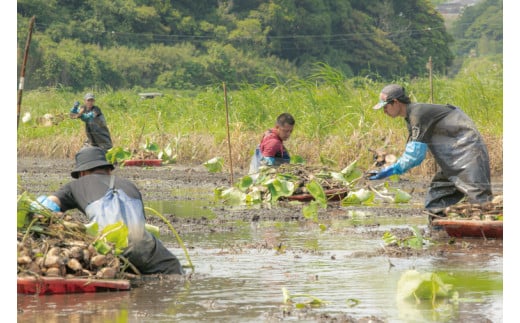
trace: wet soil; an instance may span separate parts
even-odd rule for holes
[[[380,239],[388,229],[388,225],[384,225],[377,220],[381,217],[397,219],[399,223],[421,223],[423,237],[437,242],[426,248],[416,249],[395,245],[387,245],[375,250],[355,252],[351,257],[368,258],[384,255],[391,257],[409,257],[420,256],[447,257],[451,254],[463,254],[467,257],[477,257],[483,260],[497,254],[502,254],[502,240],[488,239],[457,239],[448,237],[445,232],[428,226],[428,215],[423,211],[422,202],[430,179],[402,176],[400,181],[391,185],[412,194],[412,199],[407,207],[398,207],[382,204],[376,207],[344,207],[337,203],[330,203],[327,208],[319,211],[320,223],[326,224],[332,221],[352,219],[356,212],[364,214],[371,221],[364,221],[357,225],[351,225],[339,228],[329,228],[330,234],[341,236],[345,234],[362,239]],[[230,187],[231,176],[228,172],[216,173],[209,173],[204,166],[196,165],[169,165],[157,167],[116,167],[114,174],[134,181],[141,191],[144,201],[196,200],[198,197],[187,194],[180,196],[172,194],[172,190],[184,191],[188,192],[194,188],[210,192],[217,187]],[[269,206],[234,208],[215,203],[211,210],[215,217],[179,217],[174,214],[163,214],[172,224],[181,236],[187,233],[202,233],[234,231],[238,222],[252,223],[266,221],[310,223],[303,217],[302,209],[305,204],[282,201],[275,207]],[[25,191],[35,196],[51,194],[63,185],[71,180],[70,174],[74,161],[65,159],[17,158],[18,194]],[[346,315],[331,315],[320,313],[302,311],[295,313],[275,311],[272,315],[279,319],[280,315],[287,319],[296,318],[320,322],[385,322],[385,319],[370,316],[360,319],[354,319]],[[265,240],[238,244],[235,249],[271,249],[276,247],[276,241]],[[391,233],[400,240],[414,235],[409,226],[396,225],[391,227]],[[148,222],[160,227],[161,235],[172,233],[161,219],[151,217]],[[235,181],[246,174],[236,173],[232,175]],[[80,218],[85,217],[76,211],[71,214]],[[502,194],[500,184],[495,194]],[[370,183],[359,183],[359,185],[367,185]]]
[[[197,198],[188,195],[178,196],[172,195],[172,190],[206,189],[210,191],[217,187],[229,187],[232,179],[229,172],[210,173],[203,165],[174,165],[154,167],[116,167],[114,174],[134,181],[141,191],[144,201],[166,201],[179,199],[188,200]],[[392,183],[392,187],[411,193],[412,199],[406,207],[396,207],[390,204],[366,207],[362,206],[344,207],[337,202],[330,202],[326,210],[320,209],[318,215],[321,223],[326,223],[331,220],[347,220],[352,218],[355,212],[362,213],[366,217],[376,219],[368,225],[355,226],[342,229],[347,230],[349,235],[361,236],[359,238],[380,238],[387,229],[377,230],[378,224],[377,217],[413,218],[413,223],[428,223],[428,215],[421,206],[429,183],[429,179],[402,176],[398,183]],[[173,214],[163,214],[172,224],[179,234],[194,232],[203,233],[233,231],[235,222],[286,221],[310,221],[303,217],[302,210],[305,203],[292,203],[288,201],[279,201],[276,207],[266,205],[252,208],[234,208],[217,205],[211,210],[217,217],[178,217]],[[17,169],[19,185],[18,192],[26,191],[36,196],[50,194],[72,179],[69,175],[75,161],[66,159],[18,158]],[[436,254],[457,250],[462,242],[466,250],[473,249],[467,242],[449,238],[443,230],[433,230],[428,226],[420,232],[428,238],[447,240],[442,249],[432,248],[425,250],[410,250],[401,247],[395,249],[390,246],[377,252],[390,253],[394,256],[408,256],[421,252]],[[161,235],[171,233],[166,224],[158,217],[150,217],[147,222],[160,227]],[[475,248],[475,252],[481,251],[487,244],[502,249],[502,240],[490,240],[482,244],[482,239],[472,239],[479,243],[479,248]],[[404,238],[414,234],[411,229],[391,228],[391,233],[398,238]],[[502,194],[500,180],[499,185],[493,189],[495,194]],[[234,181],[245,175],[241,173],[233,173]],[[374,185],[368,181],[364,183],[358,183],[357,186]],[[79,212],[75,216],[83,217]],[[372,256],[365,254],[361,256]]]

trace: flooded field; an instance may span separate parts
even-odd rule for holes
[[[170,182],[166,195],[163,181],[142,176],[137,183],[146,189],[144,195],[157,197],[147,200],[147,205],[168,217],[183,240],[194,268],[186,268],[186,277],[148,277],[132,282],[131,291],[39,296],[17,294],[18,322],[274,322],[283,321],[306,322],[433,322],[503,322],[503,240],[485,239],[451,239],[444,234],[430,228],[418,202],[420,197],[407,206],[401,207],[356,208],[333,205],[319,215],[319,224],[302,217],[301,205],[291,204],[277,206],[229,207],[214,201],[212,184],[223,179],[212,179],[210,184],[197,182],[181,184]],[[453,285],[458,297],[449,299],[423,300],[419,303],[412,299],[403,300],[398,297],[398,282],[409,269],[423,273],[436,273],[445,283]],[[392,232],[398,238],[413,236],[413,227],[423,234],[422,248],[389,247],[383,238],[384,232]],[[180,258],[183,265],[188,265],[188,259],[172,233],[161,228],[161,239]],[[35,194],[56,186],[59,177],[49,176],[47,184],[34,190]],[[291,295],[302,295],[291,304],[284,302],[284,290]],[[321,300],[320,306],[297,306],[306,303],[313,297]],[[148,190],[160,182],[163,194],[154,195]],[[138,170],[127,170],[129,176]]]
[[[181,235],[195,269],[186,268],[187,277],[182,279],[172,278],[152,279],[136,282],[130,291],[71,295],[39,296],[18,295],[18,322],[100,321],[109,322],[219,322],[312,321],[345,316],[355,320],[373,317],[385,322],[453,322],[502,322],[502,240],[469,239],[458,242],[457,250],[452,249],[403,257],[376,253],[384,244],[382,234],[393,229],[406,229],[413,225],[428,231],[424,216],[400,218],[380,216],[376,219],[339,220],[327,222],[328,230],[322,231],[315,223],[303,221],[267,221],[247,222],[235,220],[227,224],[230,230],[225,232],[192,232]],[[438,272],[452,278],[459,295],[459,302],[442,302],[435,309],[427,300],[420,304],[397,300],[397,284],[402,274],[411,268],[420,272]],[[315,308],[300,309],[284,304],[282,287],[292,294],[308,294],[323,300],[325,305]],[[181,260],[182,265],[188,263],[183,250],[177,247],[173,236],[163,235],[163,240]],[[450,245],[448,238],[429,241],[424,249]],[[170,202],[178,215],[183,202]],[[200,214],[210,217],[211,211],[201,206]],[[154,204],[168,209],[166,201]]]

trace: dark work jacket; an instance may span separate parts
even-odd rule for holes
[[[484,141],[472,120],[460,109],[454,106],[419,103],[412,103],[407,106],[407,113],[406,120],[409,133],[408,141],[418,141],[427,144],[430,151],[441,169],[436,177],[439,181],[443,180],[453,183],[459,191],[467,195],[472,203],[480,203],[487,202],[491,198],[490,169],[488,151]],[[436,191],[436,185],[442,186],[446,184],[432,182],[428,199],[435,200],[435,194],[445,194]]]
[[[113,147],[113,146],[109,130],[105,119],[103,114],[98,106],[93,106],[90,111],[84,110],[87,112],[93,111],[95,115],[93,119],[86,121],[82,119],[85,123],[87,139],[87,143],[90,145],[99,147],[107,151]]]
[[[152,274],[156,273],[171,274],[182,274],[183,271],[178,259],[169,250],[165,248],[162,242],[145,229],[145,213],[141,195],[135,184],[123,178],[115,177],[114,188],[118,191],[123,191],[124,195],[120,193],[123,198],[118,199],[123,205],[117,206],[117,210],[113,211],[113,204],[103,207],[106,202],[104,198],[109,188],[111,175],[103,174],[88,174],[66,184],[53,194],[60,200],[62,212],[76,208],[89,217],[89,221],[97,222],[101,231],[105,226],[122,220],[128,228],[128,246],[122,255],[127,257],[134,266],[138,268],[141,274]]]

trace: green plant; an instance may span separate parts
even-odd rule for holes
[[[159,217],[164,223],[168,225],[169,228],[175,236],[179,244],[183,250],[185,254],[186,258],[188,262],[188,266],[194,271],[194,266],[191,261],[191,259],[182,239],[180,236],[168,220],[160,213],[154,209],[149,207],[145,207],[145,210],[152,212],[155,216]]]
[[[382,112],[369,109],[377,100],[379,91],[386,83],[348,79],[343,84],[348,95],[342,94],[333,86],[327,83],[316,84],[309,81],[259,86],[250,85],[241,90],[228,91],[229,97],[232,163],[236,170],[248,168],[254,148],[258,143],[263,132],[273,126],[275,116],[281,111],[287,111],[295,116],[296,124],[293,134],[285,144],[292,156],[298,156],[309,166],[333,165],[340,169],[357,159],[357,168],[368,170],[373,162],[369,148],[380,148],[386,141],[386,150],[397,156],[402,155],[407,137],[407,130],[402,121],[389,118]],[[156,143],[161,149],[155,153],[164,155],[177,163],[192,164],[201,164],[227,150],[226,118],[222,88],[218,86],[198,91],[165,91],[163,96],[144,101],[140,100],[136,92],[132,90],[108,91],[96,93],[96,100],[105,114],[115,147],[131,152],[130,146],[143,153],[142,142]],[[433,79],[433,103],[449,103],[458,106],[471,116],[488,145],[492,174],[502,175],[503,153],[503,83],[501,62],[485,63],[496,72],[485,73],[475,70],[476,61],[455,78],[437,77]],[[83,125],[77,121],[67,119],[47,128],[36,121],[47,112],[56,115],[68,112],[73,99],[83,94],[54,89],[41,89],[25,92],[20,114],[29,112],[33,118],[28,123],[21,123],[17,131],[17,155],[59,158],[72,158],[85,141]],[[426,102],[430,101],[430,86],[428,78],[417,78],[405,83],[413,101]],[[411,170],[410,175],[434,175],[434,164],[427,160],[422,165]],[[223,162],[230,164],[227,156]]]
[[[327,303],[322,300],[309,294],[290,294],[286,287],[282,287],[283,299],[283,303],[286,304],[293,305],[297,308],[301,309],[309,306],[312,307],[320,307],[325,305]],[[304,301],[299,301],[302,297]]]
[[[423,237],[420,231],[417,226],[412,226],[413,235],[402,239],[398,239],[395,235],[388,231],[384,233],[382,238],[386,245],[396,245],[399,247],[409,247],[415,249],[421,249],[424,245],[427,240]]]
[[[422,300],[430,300],[433,307],[435,308],[437,298],[458,298],[458,293],[453,288],[452,284],[447,284],[443,282],[439,275],[435,273],[421,273],[415,270],[406,270],[401,276],[398,282],[397,293],[397,298],[400,300],[410,299],[411,298],[415,300],[416,304],[420,304]]]

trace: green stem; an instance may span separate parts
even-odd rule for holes
[[[161,214],[152,208],[148,207],[144,207],[146,208],[144,209],[152,212],[166,223],[170,229],[174,234],[176,237],[179,244],[182,248],[184,251],[186,257],[189,264],[189,266],[194,272],[194,267],[192,263],[187,250],[181,238],[174,228],[166,218]]]

